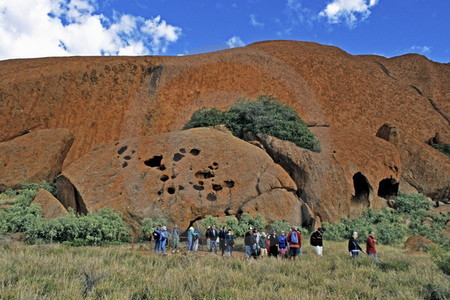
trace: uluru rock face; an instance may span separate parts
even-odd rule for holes
[[[401,165],[399,152],[395,146],[375,136],[367,136],[354,132],[322,128],[314,131],[322,143],[323,153],[317,153],[297,147],[294,143],[262,134],[258,134],[251,136],[247,134],[248,139],[260,142],[276,163],[280,164],[291,176],[297,184],[299,197],[308,204],[314,215],[302,221],[312,222],[315,217],[329,221],[338,221],[342,215],[353,217],[360,214],[369,207],[377,209],[387,205],[387,199],[397,195],[400,181]],[[333,140],[325,140],[330,136]]]
[[[95,173],[97,177],[89,177],[93,164],[103,171],[103,161],[95,161],[94,148],[105,149],[104,159],[116,168],[112,155],[116,141],[150,138],[168,132],[180,130],[194,111],[203,106],[226,109],[240,97],[255,98],[261,94],[271,95],[295,109],[303,120],[323,127],[311,128],[320,140],[323,151],[319,154],[298,149],[283,142],[267,143],[267,151],[292,177],[299,188],[303,214],[324,221],[337,221],[339,217],[357,214],[367,207],[378,208],[404,184],[437,200],[449,196],[449,158],[425,143],[437,134],[443,143],[450,143],[450,65],[433,62],[420,55],[406,55],[389,59],[378,56],[353,56],[337,48],[312,43],[288,41],[270,41],[218,52],[182,57],[83,57],[0,61],[0,142],[10,140],[28,130],[66,128],[76,136],[63,164],[63,175],[58,178],[58,198],[65,207],[73,207],[82,212],[110,205],[121,209],[133,219],[135,208],[128,214],[125,200],[116,195],[108,202],[94,203],[91,182],[79,174],[86,171],[86,178],[96,178],[95,192],[99,193],[113,182],[123,190],[134,191],[144,197],[137,189],[147,191],[148,187],[139,185],[145,180],[137,178],[138,185],[123,177]],[[259,202],[269,203],[273,197],[285,199],[286,206],[293,199],[285,197],[288,189],[281,196],[278,190],[270,192],[250,203],[242,202],[234,208],[253,213],[265,210],[269,215],[271,204],[264,207]],[[200,207],[209,207],[201,212],[222,215],[224,207],[221,203],[216,209],[207,201],[205,194],[180,207],[186,208],[200,200],[203,205],[192,207],[189,218],[200,215]],[[138,214],[136,220],[145,215],[156,215],[163,207],[175,212],[180,209],[164,201]],[[405,138],[398,142],[379,132],[385,123],[391,125]],[[152,140],[159,147],[183,148],[164,139]],[[122,157],[132,155],[126,154],[114,158],[127,165],[120,174],[133,163]],[[145,200],[135,198],[140,210]],[[252,145],[249,156],[260,150]],[[182,164],[189,155],[185,155],[177,164]],[[170,160],[167,151],[163,160]],[[178,190],[169,197],[178,197]]]
[[[73,134],[68,129],[47,129],[43,130],[37,130],[0,143],[0,192],[10,188],[17,188],[23,183],[27,183],[52,182],[61,171],[63,162],[74,140]]]
[[[176,223],[186,228],[195,221],[207,215],[219,216],[238,215],[244,212],[263,215],[268,221],[282,219],[297,224],[301,224],[301,201],[295,196],[296,185],[285,171],[278,165],[262,150],[231,135],[209,128],[199,128],[188,130],[122,140],[95,148],[89,153],[66,168],[58,180],[69,181],[76,191],[78,201],[82,202],[87,212],[109,207],[123,212],[128,223],[137,229],[142,218],[164,216],[172,223]],[[66,203],[75,203],[71,200],[64,201]],[[267,207],[271,207],[272,211],[267,211]]]

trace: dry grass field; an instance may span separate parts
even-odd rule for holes
[[[241,253],[232,258],[226,258],[202,252],[191,254],[182,253],[154,256],[147,245],[138,245],[132,250],[130,244],[107,247],[66,247],[60,244],[31,246],[18,243],[3,244],[0,251],[0,299],[212,299],[450,299],[450,279],[431,260],[427,254],[417,255],[406,254],[404,250],[399,247],[380,246],[380,257],[384,264],[376,265],[366,255],[355,261],[346,253],[346,242],[327,242],[325,246],[324,257],[315,257],[310,246],[304,246],[304,255],[296,261],[271,259],[244,260]]]

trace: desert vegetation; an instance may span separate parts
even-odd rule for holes
[[[240,99],[226,111],[221,111],[215,108],[208,109],[202,108],[194,113],[189,122],[183,127],[186,129],[197,127],[205,127],[223,124],[232,131],[233,135],[242,138],[245,132],[249,131],[271,135],[280,139],[294,142],[297,146],[311,150],[316,152],[320,152],[320,146],[319,142],[313,133],[307,128],[307,124],[300,118],[295,110],[283,104],[271,96],[261,95],[255,102],[248,99]]]
[[[147,243],[132,251],[129,245],[100,247],[67,247],[61,244],[28,246],[18,245],[4,246],[0,258],[0,299],[182,299],[249,299],[376,299],[380,298],[411,299],[447,299],[450,295],[450,280],[431,260],[429,255],[405,255],[403,250],[397,247],[379,246],[380,257],[384,264],[376,265],[368,256],[355,260],[348,256],[345,242],[329,242],[325,243],[324,257],[316,257],[309,246],[304,246],[304,255],[297,261],[270,259],[253,260],[247,261],[239,257],[225,258],[212,254],[206,255],[181,253],[164,256],[152,255]]]

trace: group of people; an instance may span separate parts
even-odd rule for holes
[[[262,257],[281,257],[282,259],[289,258],[293,259],[302,254],[302,235],[297,226],[292,226],[290,232],[281,231],[279,235],[275,230],[271,230],[269,234],[262,232],[250,227],[244,236],[245,255],[246,259]],[[207,251],[217,254],[220,249],[222,256],[232,256],[234,250],[235,238],[233,231],[224,226],[219,231],[215,224],[206,229],[205,235]],[[169,234],[165,226],[159,226],[153,231],[152,236],[154,243],[154,253],[166,253],[167,245],[170,237],[171,242],[172,252],[179,252],[180,248],[180,240],[181,232],[179,227],[176,224]],[[375,232],[371,231],[366,241],[366,252],[361,248],[358,242],[358,233],[354,231],[348,242],[348,250],[351,257],[358,258],[361,251],[372,257],[376,263],[380,263],[376,248]],[[323,236],[325,229],[319,228],[310,236],[310,244],[313,248],[316,255],[323,256]],[[192,252],[198,251],[200,232],[191,226],[187,232],[187,251]]]

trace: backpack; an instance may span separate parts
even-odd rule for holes
[[[155,230],[153,233],[153,236],[155,241],[160,239],[160,233],[159,232]]]
[[[292,231],[290,238],[290,242],[294,244],[298,244],[299,242],[298,233],[296,231]]]

